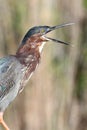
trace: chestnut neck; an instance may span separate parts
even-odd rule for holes
[[[21,64],[25,64],[26,65],[30,64],[30,62],[37,62],[38,64],[40,57],[40,55],[41,51],[40,53],[39,48],[43,41],[43,39],[40,39],[40,37],[36,35],[37,36],[32,36],[32,37],[27,39],[26,42],[21,44],[18,49],[16,53],[16,57],[18,58],[21,63]]]

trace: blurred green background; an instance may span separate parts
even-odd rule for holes
[[[27,30],[33,26],[40,25],[50,25],[50,26],[68,22],[75,22],[76,24],[72,26],[69,26],[65,28],[57,30],[54,32],[50,33],[51,37],[63,40],[70,43],[74,47],[57,44],[51,42],[47,43],[43,50],[41,62],[38,68],[23,91],[10,105],[5,112],[4,118],[11,130],[87,130],[87,0],[13,0],[0,0],[0,57],[10,54],[15,54],[18,46]],[[4,130],[3,129],[0,125],[0,130]]]

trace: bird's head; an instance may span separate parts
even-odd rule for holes
[[[22,41],[21,45],[23,46],[27,44],[30,44],[32,48],[37,47],[35,46],[39,46],[40,50],[41,51],[45,42],[50,41],[57,42],[55,43],[60,43],[68,45],[69,44],[60,40],[54,39],[46,36],[46,34],[47,34],[52,31],[60,28],[74,24],[75,23],[66,23],[64,24],[59,25],[55,26],[50,27],[52,26],[36,26],[31,28],[25,35]]]

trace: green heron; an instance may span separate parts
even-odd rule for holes
[[[58,40],[51,38],[46,36],[46,34],[56,29],[70,25],[74,24],[72,23],[66,23],[68,24],[64,24],[51,27],[49,26],[36,26],[32,28],[27,32],[22,41],[15,55],[10,55],[0,59],[0,122],[6,130],[9,130],[8,126],[6,124],[3,119],[3,114],[5,110],[8,106],[15,98],[23,89],[23,88],[26,84],[35,70],[37,66],[39,63],[43,46],[44,46],[45,42],[49,41],[53,41],[57,43],[62,43],[68,45],[68,43]]]

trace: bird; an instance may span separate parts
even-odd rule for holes
[[[48,37],[45,35],[52,31],[60,28],[68,26],[73,24],[75,23],[65,23],[55,26],[35,26],[28,30],[28,31],[25,35],[23,39],[22,39],[16,52],[15,55],[10,55],[0,58],[0,123],[5,129],[6,130],[10,130],[6,123],[5,122],[3,118],[3,116],[4,112],[9,105],[16,97],[24,88],[24,87],[27,83],[32,75],[36,69],[40,62],[41,57],[41,53],[44,46],[48,41],[50,41],[67,45],[71,45],[68,43],[63,41]]]

